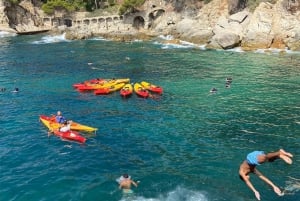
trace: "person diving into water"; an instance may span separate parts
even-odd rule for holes
[[[240,166],[239,171],[240,178],[244,181],[249,188],[253,191],[258,201],[259,199],[260,201],[260,194],[255,188],[250,181],[250,177],[249,174],[252,173],[256,174],[259,178],[271,186],[276,194],[280,196],[284,195],[283,194],[281,190],[271,181],[266,177],[259,171],[257,170],[256,166],[260,165],[266,162],[272,162],[276,160],[277,159],[281,159],[288,164],[292,164],[292,159],[290,159],[294,156],[292,154],[287,152],[282,149],[281,149],[276,152],[271,152],[266,154],[262,151],[254,151],[248,154],[246,158]]]

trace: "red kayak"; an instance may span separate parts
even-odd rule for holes
[[[57,130],[54,130],[53,132],[55,135],[67,140],[75,141],[81,143],[85,143],[86,139],[85,137],[81,136],[78,132],[74,131],[61,132]]]
[[[110,93],[110,89],[108,88],[100,88],[102,89],[98,89],[94,91],[94,94],[97,95],[105,95]]]
[[[98,84],[93,84],[91,85],[90,83],[89,85],[85,85],[77,86],[76,88],[79,92],[92,91],[98,89],[97,86],[98,88]]]
[[[95,79],[89,80],[79,83],[77,83],[73,84],[74,89],[75,88],[87,86],[87,85],[98,84],[104,83],[106,81],[103,79],[97,78]]]
[[[163,88],[159,86],[143,81],[142,80],[141,84],[144,88],[150,91],[155,93],[162,94],[163,92]]]
[[[132,96],[133,90],[132,84],[129,83],[125,85],[124,86],[120,91],[120,95],[123,97],[129,97],[131,94]]]
[[[136,94],[140,97],[146,98],[149,97],[149,93],[144,87],[143,88],[141,84],[137,83],[135,83],[134,86],[134,90]]]
[[[52,132],[57,136],[67,140],[70,140],[75,141],[81,143],[85,143],[86,139],[86,138],[82,136],[77,132],[72,130],[70,131],[64,132],[60,132],[59,129],[60,125],[54,121],[54,124],[52,118],[46,117],[48,116],[41,115],[40,117],[40,121]]]

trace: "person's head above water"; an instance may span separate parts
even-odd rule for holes
[[[127,179],[128,177],[129,179],[129,175],[127,174],[123,174],[123,177]]]

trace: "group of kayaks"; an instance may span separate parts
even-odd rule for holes
[[[163,91],[162,87],[149,83],[145,81],[138,83],[131,84],[129,78],[121,79],[101,79],[97,78],[97,79],[88,80],[81,83],[77,83],[72,86],[80,92],[94,91],[92,92],[96,95],[103,95],[112,93],[118,90],[122,97],[129,97],[135,92],[137,96],[145,98],[150,97],[152,92],[161,95]],[[56,122],[55,116],[53,114],[52,116],[40,115],[39,118],[42,123],[49,129],[49,133],[52,133],[57,136],[65,140],[76,141],[74,142],[82,143],[86,143],[86,138],[78,132],[95,132],[99,129],[85,125],[72,121],[70,130],[66,132],[61,132],[60,129],[62,126],[62,124]]]
[[[78,132],[95,132],[99,129],[93,127],[87,126],[79,123],[73,122],[71,124],[71,130],[66,132],[61,132],[60,130],[61,124],[56,122],[55,117],[56,116],[52,116],[40,115],[39,120],[50,130],[48,131],[59,137],[65,140],[75,141],[80,143],[84,143],[86,142],[86,138]]]
[[[103,79],[97,78],[95,79],[89,80],[79,83],[73,84],[73,86],[77,91],[81,92],[85,92],[92,91],[96,95],[105,95],[118,91],[122,97],[127,97],[131,96],[134,92],[140,97],[146,98],[149,97],[151,92],[156,93],[161,95],[163,92],[163,88],[150,83],[145,81],[143,81],[139,83],[137,82],[133,84],[130,83],[130,79],[128,78],[114,79]]]

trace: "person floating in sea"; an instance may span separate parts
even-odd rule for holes
[[[123,174],[119,179],[118,177],[117,181],[119,184],[119,189],[122,189],[123,191],[123,193],[133,193],[133,191],[131,189],[131,185],[134,185],[136,187],[138,186],[138,182],[134,182],[128,174]]]
[[[225,86],[226,88],[230,88],[232,82],[232,78],[231,77],[227,77],[226,80]]]
[[[272,162],[277,159],[281,159],[288,164],[292,164],[292,159],[290,159],[294,156],[292,154],[287,152],[282,149],[281,149],[276,152],[273,152],[265,154],[263,151],[254,151],[248,154],[245,161],[240,165],[239,172],[240,177],[246,184],[254,193],[258,201],[259,199],[260,201],[260,194],[255,188],[250,181],[250,177],[249,174],[252,173],[256,174],[259,178],[271,186],[276,194],[280,196],[284,195],[283,194],[279,188],[271,181],[260,172],[257,170],[256,166],[262,164],[266,162]]]
[[[19,88],[16,88],[11,92],[15,93],[19,92]]]
[[[217,91],[217,89],[216,88],[212,88],[210,91],[210,93],[216,93]]]
[[[227,77],[226,79],[226,83],[227,83],[231,84],[233,80],[231,77]]]

